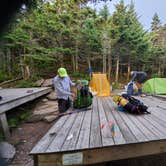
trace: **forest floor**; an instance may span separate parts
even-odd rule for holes
[[[41,122],[29,123],[23,123],[18,126],[18,128],[14,129],[10,138],[10,142],[14,144],[16,149],[16,153],[14,158],[13,159],[9,164],[9,166],[33,166],[33,157],[29,155],[29,153],[35,145],[40,139],[41,137],[45,135],[45,134],[52,125],[55,122],[49,123],[45,123],[47,122],[39,121]]]
[[[57,101],[49,100],[44,97],[35,100],[31,102],[25,104],[8,112],[9,124],[10,126],[11,124],[10,122],[12,118],[13,122],[18,121],[18,115],[22,114],[24,116],[28,116],[15,127],[14,128],[10,128],[11,132],[11,136],[8,142],[14,146],[16,150],[16,153],[13,159],[9,162],[8,166],[33,166],[33,156],[29,155],[29,154],[32,149],[36,144],[46,133],[49,129],[56,121],[57,120],[54,120],[48,123],[40,118],[40,113],[38,117],[37,112],[41,113],[42,111],[43,115],[46,112],[52,113],[53,111],[56,112],[57,110]],[[24,112],[24,114],[21,113]]]

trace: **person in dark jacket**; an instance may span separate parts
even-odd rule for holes
[[[147,79],[147,73],[142,71],[131,71],[131,81],[135,81],[141,84],[145,82]]]
[[[138,89],[138,94],[142,94],[142,83],[144,83],[147,79],[147,73],[142,71],[131,71],[131,82],[135,82],[136,85]]]

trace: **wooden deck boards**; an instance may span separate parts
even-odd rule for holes
[[[0,89],[0,96],[2,96],[2,100],[0,100],[0,121],[2,125],[3,130],[6,138],[8,139],[10,136],[9,128],[8,125],[7,121],[6,114],[7,111],[16,107],[29,101],[31,101],[37,98],[50,92],[51,92],[51,88],[45,87],[41,87],[43,88],[16,88],[4,89]]]
[[[50,92],[51,90],[52,89],[47,87],[43,87],[41,88],[12,88],[4,89],[0,89],[0,96],[2,96],[2,100],[0,100],[0,113],[6,112],[7,111],[18,106],[34,99]]]
[[[94,97],[93,102],[92,110],[77,113],[65,116],[60,119],[54,125],[48,132],[37,144],[30,153],[39,159],[36,165],[45,165],[41,163],[53,164],[54,165],[56,161],[59,165],[88,164],[114,160],[123,158],[134,157],[144,155],[156,154],[157,153],[166,152],[166,109],[165,111],[166,103],[159,99],[149,96],[146,97],[142,98],[139,97],[145,104],[149,106],[148,110],[151,111],[151,114],[138,115],[134,115],[123,112],[116,111],[116,106],[113,102],[111,97]],[[111,132],[110,123],[114,123],[115,127],[115,136],[112,136]],[[69,158],[74,158],[66,164],[66,160],[71,160],[66,157],[67,154]],[[122,152],[122,150],[127,150],[127,153]],[[100,158],[93,159],[97,157]]]

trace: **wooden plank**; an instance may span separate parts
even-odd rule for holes
[[[90,131],[91,125],[92,115],[92,111],[94,110],[89,110],[91,111],[86,111],[85,114],[85,118],[84,116],[83,122],[79,135],[77,143],[75,149],[84,149],[89,148],[90,140]]]
[[[101,135],[102,141],[102,145],[105,146],[114,145],[113,137],[111,133],[110,124],[110,123],[107,118],[103,107],[103,102],[102,97],[98,97],[97,99],[97,103],[99,111],[100,125]]]
[[[135,115],[130,114],[125,112],[122,112],[121,115],[122,118],[125,118],[126,119],[126,123],[127,123],[129,127],[135,126],[135,129],[133,127],[132,132],[135,132],[135,135],[136,133],[135,130],[138,132],[137,133],[143,132],[142,133],[141,135],[139,134],[137,134],[137,136],[142,136],[140,137],[138,137],[137,140],[140,141],[140,140],[145,141],[146,139],[150,140],[154,140],[158,139],[158,136],[151,132],[138,120],[137,115]],[[148,116],[148,114],[145,115]],[[142,115],[138,115],[139,116],[140,116]],[[122,116],[123,114],[123,117]],[[136,129],[137,127],[137,130]]]
[[[114,104],[110,102],[108,102],[108,98],[109,98],[111,97],[107,97],[103,99],[103,105],[105,113],[107,117],[107,121],[108,121],[114,124],[115,131],[115,135],[114,135],[113,139],[115,143],[115,144],[119,145],[117,144],[125,144],[126,142],[126,140],[125,140],[121,131],[119,127],[119,124],[118,123],[120,122],[116,121],[116,120],[113,113],[114,108]]]
[[[8,139],[9,139],[10,135],[9,128],[7,121],[6,115],[7,114],[4,113],[0,114],[0,120],[2,127],[2,128],[4,132],[5,138]]]
[[[155,108],[150,107],[151,111],[151,115],[150,115],[152,119],[151,118],[152,124],[154,122],[158,122],[156,123],[161,124],[159,125],[165,128],[166,128],[166,117],[164,113],[163,113],[161,109]]]
[[[117,112],[121,118],[125,123],[136,138],[138,142],[141,142],[148,141],[148,140],[138,127],[134,124],[136,123],[132,123],[134,122],[128,117],[129,113],[125,112],[123,112],[117,111]],[[134,116],[136,115],[131,115]]]
[[[102,147],[101,133],[100,128],[100,122],[98,109],[97,102],[97,97],[94,97],[93,100],[93,104],[92,119],[91,127],[90,140],[90,148],[101,147]]]
[[[164,140],[161,141],[154,141],[143,143],[132,144],[122,145],[111,146],[106,148],[106,147],[101,149],[101,148],[85,150],[81,151],[81,152],[83,155],[83,163],[79,165],[85,165],[99,163],[106,162],[114,160],[126,159],[130,158],[143,156],[156,154],[165,153],[166,151],[166,141]],[[42,155],[38,155],[38,156],[39,165],[44,165],[43,163],[47,164],[58,165],[62,165],[62,159],[64,154],[69,154],[72,152],[68,152],[68,153],[47,154]]]
[[[37,88],[14,88],[2,89],[0,90],[0,94],[3,98],[4,99],[0,101],[0,105],[8,102],[13,101],[17,99],[21,98],[25,96],[29,96],[36,93],[47,90],[50,90],[48,91],[53,90],[49,87],[39,87]]]
[[[157,119],[161,122],[159,123],[164,123],[165,125],[166,121],[166,117],[165,113],[161,113],[163,112],[156,108],[155,109],[151,108],[149,109],[152,110],[151,113],[153,115],[154,119]]]
[[[61,151],[72,150],[76,149],[75,148],[75,146],[77,142],[80,131],[82,124],[84,118],[85,112],[82,112],[78,113],[78,115],[68,135],[68,137],[65,141],[65,142],[62,147]]]
[[[74,113],[76,114],[70,114],[67,121],[62,127],[60,131],[58,132],[56,137],[55,138],[50,144],[45,152],[47,153],[48,152],[57,152],[61,151],[61,149],[65,141],[68,136],[68,134],[70,131],[76,118],[78,114],[79,113]]]
[[[148,121],[148,126],[153,126],[151,128],[153,131],[154,132],[161,137],[159,138],[161,139],[166,138],[166,127],[165,123],[159,123],[162,121],[158,119],[152,115],[147,116],[143,117]]]
[[[158,135],[156,135],[149,130],[147,129],[149,128],[147,128],[139,121],[137,117],[142,115],[135,116],[137,115],[128,114],[128,116],[133,122],[137,127],[145,136],[148,140],[148,141],[152,140],[156,140],[159,139]],[[148,114],[144,115],[146,116],[150,115]]]
[[[143,125],[144,126],[152,133],[158,137],[158,139],[162,139],[166,138],[166,135],[161,132],[158,127],[160,126],[156,123],[151,121],[153,121],[153,120],[151,116],[150,115],[146,116],[148,115],[142,115],[144,116],[139,116],[137,117],[138,119]],[[148,119],[150,120],[147,120]]]
[[[150,107],[156,107],[160,106],[166,108],[166,102],[160,99],[158,99],[154,97],[150,96],[145,96],[147,97],[134,97],[136,98],[143,102],[144,104],[149,106]]]
[[[115,132],[116,132],[116,137],[115,137],[115,140],[116,142],[119,140],[119,137],[120,137],[121,139],[120,140],[124,138],[124,139],[126,143],[134,143],[134,142],[137,142],[137,140],[136,138],[128,127],[125,122],[121,117],[116,109],[116,111],[113,105],[114,105],[112,99],[111,98],[107,98],[106,101],[109,106],[111,104],[112,105],[111,110],[110,109],[113,118],[114,117],[115,120],[115,123],[117,127],[116,127],[116,131]],[[109,116],[111,116],[111,115],[108,114],[109,119],[111,119],[111,117],[109,117]],[[122,135],[122,136],[118,136],[119,133],[122,133],[120,135]],[[122,144],[124,141],[122,141]],[[123,136],[123,138],[121,138]],[[118,137],[116,138],[116,137]],[[117,141],[116,141],[117,140]],[[119,144],[120,144],[120,143]]]
[[[1,100],[0,103],[0,113],[6,112],[7,111],[20,105],[33,100],[37,98],[50,92],[51,92],[51,88],[41,88],[43,89],[37,88],[21,88],[18,90],[17,88],[16,90],[14,89],[10,90],[9,88],[9,92],[6,91],[3,90],[5,89],[0,90],[1,93],[3,93],[3,95],[1,95],[3,98],[2,102]],[[34,92],[30,93],[25,93],[29,90],[34,90]],[[10,97],[10,93],[11,91],[11,95]],[[4,93],[6,92],[6,94]]]
[[[121,116],[121,117],[124,121],[133,134],[134,136],[135,134],[135,138],[136,137],[138,142],[141,142],[148,141],[148,137],[147,139],[146,137],[142,132],[135,124],[128,116],[128,113],[124,112],[119,112],[118,110],[119,116]]]
[[[61,117],[50,129],[41,139],[35,146],[31,151],[30,154],[33,154],[44,153],[47,149],[50,144],[55,138],[57,135],[57,134],[59,131],[68,120],[69,119],[69,115],[68,115]]]

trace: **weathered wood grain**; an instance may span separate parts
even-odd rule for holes
[[[110,118],[113,122],[113,118],[112,120],[113,116],[115,119],[115,126],[116,124],[115,133],[115,141],[119,143],[119,144],[122,143],[130,143],[137,142],[137,139],[136,138],[128,127],[123,119],[122,119],[117,110],[115,110],[115,108],[110,106],[110,103],[111,105],[115,104],[113,103],[111,98],[107,98],[106,101],[107,103],[110,107],[111,113],[112,114],[108,114],[109,120]],[[121,142],[118,141],[121,140]],[[121,139],[118,138],[120,137]],[[121,138],[122,137],[124,138]]]
[[[61,151],[61,149],[66,139],[67,138],[70,131],[73,125],[74,121],[75,121],[78,114],[76,113],[74,114],[70,114],[67,121],[66,122],[62,127],[60,131],[57,134],[55,138],[49,145],[45,152],[57,152]]]
[[[68,115],[61,117],[50,129],[41,139],[35,146],[32,150],[31,153],[31,154],[40,153],[45,153],[45,152],[50,144],[55,138],[56,137],[58,132],[68,120],[69,119],[69,115]]]
[[[110,126],[111,128],[110,123],[112,122],[107,120],[109,119],[107,118],[103,107],[103,103],[102,98],[98,98],[97,100],[99,112],[100,124],[101,135],[102,141],[102,145],[105,146],[114,145],[113,136],[112,137]]]
[[[102,147],[101,133],[100,126],[99,112],[97,102],[97,97],[94,97],[93,102],[93,106],[92,119],[91,126],[90,141],[90,148],[101,147]]]
[[[70,150],[68,149],[73,150],[75,149],[75,146],[77,142],[81,127],[82,127],[82,124],[84,116],[85,115],[84,112],[80,112],[79,114],[78,112],[77,118],[76,118],[70,131],[68,134],[68,136],[63,145],[61,151]]]
[[[75,149],[85,149],[89,148],[90,144],[90,131],[91,125],[92,113],[93,109],[89,111],[87,111],[83,114],[85,114],[84,117],[82,126],[80,132],[78,136],[78,139]]]
[[[113,113],[114,107],[114,103],[108,100],[107,99],[109,98],[106,98],[102,99],[104,110],[107,116],[107,120],[109,123],[113,123],[114,125],[115,131],[115,135],[113,137],[114,143],[118,145],[119,144],[125,144],[126,142],[126,141],[122,133],[122,132],[119,127],[119,123],[116,119]]]

